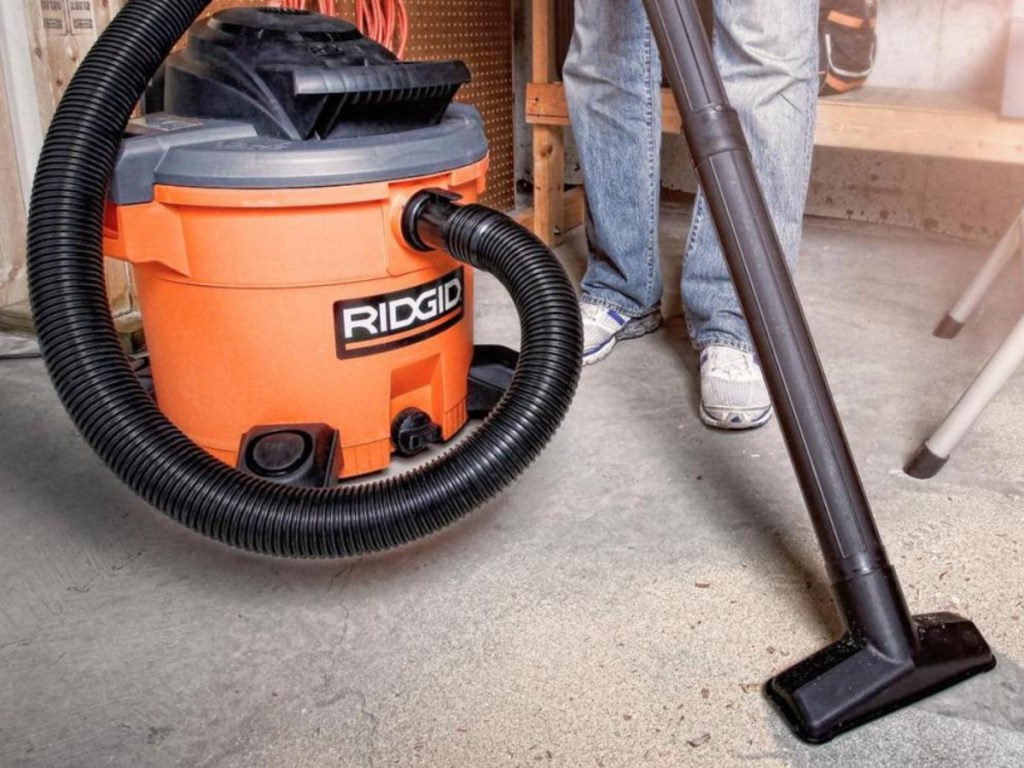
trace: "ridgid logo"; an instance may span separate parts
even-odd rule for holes
[[[342,359],[379,353],[418,342],[442,332],[459,322],[463,318],[465,289],[464,268],[460,268],[439,280],[400,291],[375,297],[337,302],[334,307],[338,357]]]

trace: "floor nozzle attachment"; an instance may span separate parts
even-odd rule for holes
[[[825,742],[843,732],[909,704],[995,666],[994,655],[973,623],[949,612],[911,616],[892,566],[886,566],[840,580],[833,585],[834,597],[848,629],[841,639],[768,681],[766,692],[799,737],[813,743]]]
[[[951,613],[914,615],[912,623],[916,636],[916,648],[905,656],[893,658],[881,652],[868,641],[846,634],[839,640],[773,678],[765,686],[766,693],[799,737],[811,743],[823,743],[846,731],[906,706],[977,674],[993,669],[997,661],[973,622]]]

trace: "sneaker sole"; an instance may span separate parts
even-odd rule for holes
[[[719,419],[709,413],[701,402],[700,409],[700,417],[702,422],[707,426],[721,430],[736,431],[752,430],[763,426],[770,421],[773,415],[773,409],[770,407],[754,419],[747,421],[734,422],[732,421]]]
[[[618,336],[612,336],[605,344],[593,351],[583,356],[582,361],[582,366],[587,366],[595,364],[603,360],[609,356],[617,342]]]
[[[603,360],[609,356],[618,341],[631,340],[653,333],[662,326],[663,320],[660,311],[655,311],[643,317],[632,319],[603,345],[594,351],[583,356],[582,364],[586,366],[594,364]]]
[[[643,317],[631,319],[616,335],[616,340],[629,340],[641,337],[652,333],[660,328],[663,323],[663,319],[660,310],[649,313]]]

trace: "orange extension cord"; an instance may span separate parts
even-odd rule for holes
[[[355,0],[355,23],[360,32],[369,38],[387,47],[400,58],[404,58],[409,39],[409,19],[404,0]],[[332,16],[337,15],[336,0],[317,0],[320,12]],[[307,7],[307,0],[279,0],[280,7],[302,10]]]

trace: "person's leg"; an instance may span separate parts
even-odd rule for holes
[[[583,173],[587,202],[587,233],[590,255],[588,269],[582,283],[582,304],[608,327],[592,326],[609,341],[651,331],[660,324],[659,306],[663,289],[658,254],[661,122],[660,63],[641,0],[577,0],[574,35],[563,71],[567,101]],[[600,350],[606,355],[610,344]]]
[[[795,266],[800,244],[813,147],[818,89],[818,0],[780,0],[755,4],[740,0],[714,0],[714,54],[732,105],[739,112],[769,209],[789,264]],[[684,259],[682,291],[690,336],[696,347],[725,346],[751,353],[749,335],[703,194],[699,195]]]
[[[795,265],[801,241],[802,223],[811,167],[818,91],[818,0],[777,0],[754,6],[740,0],[714,0],[714,55],[733,107],[737,109],[747,137],[766,201],[790,267]],[[747,429],[765,424],[771,417],[771,403],[728,270],[704,196],[699,193],[684,259],[682,294],[691,340],[701,352],[701,419],[710,426],[731,429]]]

